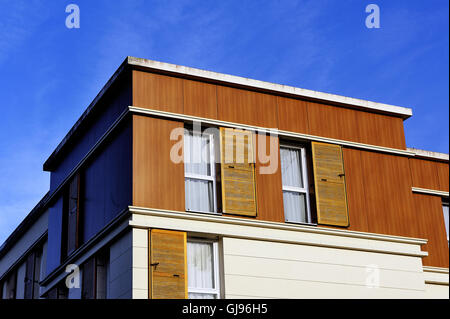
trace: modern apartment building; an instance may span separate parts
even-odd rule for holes
[[[0,248],[0,296],[5,299],[14,298],[316,298],[449,298],[448,200],[449,196],[449,155],[406,148],[403,121],[413,115],[411,109],[296,88],[142,59],[128,57],[119,68],[43,165],[44,170],[50,172],[50,190]]]

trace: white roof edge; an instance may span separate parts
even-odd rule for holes
[[[429,158],[433,159],[449,161],[449,154],[430,151],[412,148],[407,148],[407,150],[413,152],[416,156],[421,157]]]
[[[127,56],[128,64],[138,66],[150,68],[163,71],[177,73],[190,76],[218,81],[278,92],[295,95],[303,97],[333,102],[338,103],[389,113],[400,116],[405,119],[412,116],[412,109],[408,108],[369,101],[316,91],[299,88],[267,82],[220,73],[182,66],[168,63],[133,57]]]

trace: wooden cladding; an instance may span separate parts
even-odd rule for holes
[[[382,234],[412,237],[417,237],[417,225],[411,189],[411,180],[408,163],[408,158],[374,152],[349,149],[345,149],[344,154],[345,169],[347,182],[347,196],[350,220],[350,229],[360,231]],[[358,216],[357,220],[352,216]]]
[[[149,297],[152,299],[187,299],[187,257],[186,253],[187,247],[187,236],[185,232],[155,229],[150,230],[149,257]]]
[[[413,194],[413,200],[415,211],[415,220],[418,227],[418,233],[417,237],[428,239],[428,243],[422,248],[430,254],[423,259],[423,264],[427,266],[443,267],[448,268],[449,266],[449,251],[447,242],[447,238],[443,214],[442,201],[441,197],[437,196],[422,194]]]
[[[133,173],[133,205],[137,206],[181,211],[185,211],[185,203],[184,166],[183,162],[179,163],[175,163],[171,160],[170,155],[171,148],[176,142],[170,140],[171,132],[175,129],[181,129],[181,133],[184,127],[182,122],[171,121],[148,117],[133,115]],[[178,142],[183,144],[182,133],[181,138]]]
[[[338,226],[348,226],[349,223],[346,194],[344,169],[341,146],[336,145],[312,142],[312,147],[315,188],[318,224]]]
[[[410,170],[411,168],[412,186],[414,187],[430,189],[449,192],[449,164],[447,163],[430,160],[412,158],[409,160]]]
[[[224,128],[220,128],[221,162],[222,200],[223,212],[227,214],[234,214],[248,216],[256,216],[257,212],[254,155],[253,141],[254,137],[253,133],[239,130]]]
[[[133,106],[196,116],[213,119],[270,128],[278,128],[282,130],[314,135],[400,149],[406,149],[403,120],[397,117],[308,101],[247,90],[164,75],[134,70],[133,75],[133,95],[132,102]]]

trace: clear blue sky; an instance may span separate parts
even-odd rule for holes
[[[246,1],[116,1],[72,1],[81,7],[80,29],[66,29],[66,7],[71,1],[0,0],[0,92],[2,113],[0,119],[0,242],[1,244],[49,189],[49,174],[41,170],[43,163],[127,55],[135,56],[320,91],[412,108],[414,115],[405,122],[407,146],[449,153],[449,5],[447,0],[411,1],[378,0]],[[376,3],[381,9],[381,29],[365,28],[365,6]]]

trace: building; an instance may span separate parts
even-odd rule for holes
[[[448,229],[449,155],[406,148],[403,121],[412,115],[411,109],[274,84],[137,58],[128,57],[119,68],[44,164],[43,169],[50,172],[50,190],[0,248],[0,293],[3,298],[358,298],[449,298],[449,266]]]

